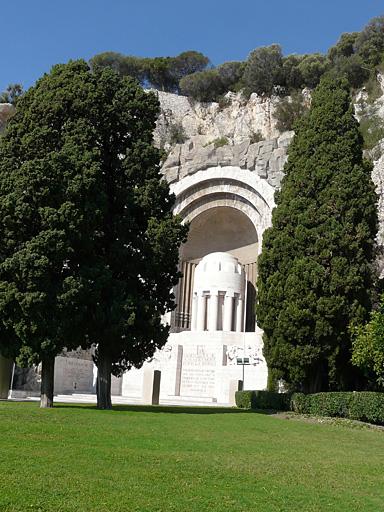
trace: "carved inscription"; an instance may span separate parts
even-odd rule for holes
[[[182,367],[181,384],[180,394],[186,396],[214,396],[215,392],[215,368],[217,364],[217,354],[205,346],[199,345],[191,347],[184,347]]]

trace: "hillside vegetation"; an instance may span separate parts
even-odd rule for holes
[[[228,91],[243,91],[246,96],[252,93],[269,95],[276,94],[283,96],[306,87],[312,89],[316,87],[324,74],[346,77],[352,89],[360,88],[365,84],[369,86],[384,60],[384,16],[372,19],[361,32],[345,33],[341,35],[337,43],[325,54],[320,53],[284,56],[281,46],[277,44],[257,48],[250,52],[248,59],[242,62],[227,62],[213,67],[208,57],[197,51],[186,51],[175,57],[164,57],[144,58],[112,52],[100,53],[91,59],[92,66],[111,66],[120,73],[134,76],[143,86],[155,88],[164,91],[183,94],[199,101],[216,101]],[[375,89],[374,85],[369,89]]]

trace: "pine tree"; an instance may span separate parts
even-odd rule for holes
[[[351,344],[350,325],[365,320],[370,307],[370,293],[374,280],[372,265],[374,257],[374,241],[377,228],[376,196],[371,178],[372,166],[362,157],[362,140],[357,122],[354,117],[347,83],[325,77],[314,93],[310,111],[296,126],[297,131],[289,149],[289,156],[281,189],[276,195],[276,206],[272,216],[272,227],[264,233],[263,250],[259,260],[258,296],[257,313],[258,323],[264,331],[264,351],[272,380],[281,377],[294,388],[310,392],[331,389],[346,389],[357,385],[356,374],[351,365]]]

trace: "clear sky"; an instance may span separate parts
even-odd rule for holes
[[[2,1],[2,20],[0,37],[2,52],[1,58],[0,91],[10,83],[18,82],[28,87],[54,64],[78,58],[88,59],[97,53],[105,51],[112,51],[141,56],[157,56],[174,55],[189,49],[201,51],[208,56],[215,65],[230,60],[244,60],[253,48],[274,43],[281,43],[284,54],[324,52],[335,43],[342,32],[359,31],[372,17],[384,14],[384,2],[379,0],[163,0],[18,0],[13,3]]]

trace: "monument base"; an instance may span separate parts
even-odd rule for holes
[[[173,401],[177,403],[184,401],[211,403],[233,404],[233,381],[243,381],[243,389],[265,389],[267,385],[267,366],[262,353],[262,334],[260,330],[256,332],[239,333],[233,332],[213,331],[195,332],[187,331],[171,334],[167,343],[162,350],[157,351],[151,361],[144,364],[140,370],[133,369],[123,375],[122,382],[122,397],[140,398],[142,394],[144,374],[147,370],[159,370],[161,375],[160,400]],[[237,364],[245,359],[250,363],[245,365]]]

